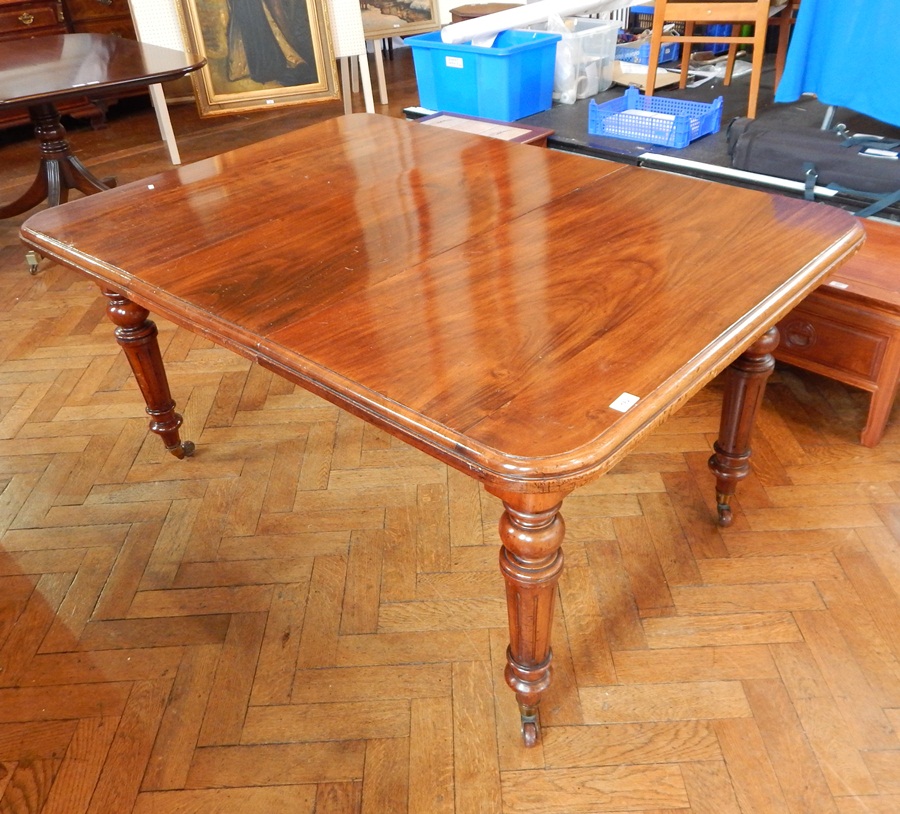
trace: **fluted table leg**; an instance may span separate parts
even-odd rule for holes
[[[174,410],[175,403],[171,396],[167,378],[159,347],[157,326],[148,318],[150,312],[115,291],[104,288],[103,292],[107,300],[107,315],[117,327],[115,333],[118,343],[124,350],[145,401],[147,413],[151,416],[150,429],[161,437],[167,450],[179,459],[194,453],[195,445],[189,441],[181,441],[179,431],[183,418]]]
[[[551,682],[550,666],[552,658],[550,640],[557,584],[563,565],[561,546],[564,535],[564,523],[559,512],[563,495],[520,495],[494,492],[503,500],[505,508],[499,527],[501,542],[500,565],[506,584],[510,636],[505,679],[516,695],[521,714],[523,738],[527,747],[536,744],[540,733],[538,710],[541,697]]]
[[[776,363],[773,354],[778,345],[779,339],[777,328],[773,327],[768,331],[731,364],[727,371],[726,390],[723,399],[720,427],[718,438],[714,445],[714,452],[709,461],[709,466],[716,478],[716,497],[719,525],[729,526],[733,519],[730,501],[736,492],[737,484],[749,475],[751,454],[750,439],[757,412],[763,397],[767,380]]]

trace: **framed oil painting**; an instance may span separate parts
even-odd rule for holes
[[[326,0],[180,0],[185,30],[189,44],[196,53],[205,57],[208,64],[191,75],[200,115],[208,116],[339,98],[337,72],[331,42]]]
[[[401,37],[435,30],[440,27],[437,0],[359,0],[362,15],[364,32],[367,39],[378,39],[396,36]]]

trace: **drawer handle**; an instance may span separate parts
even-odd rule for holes
[[[98,3],[105,6],[111,6],[113,2],[113,0],[97,0]]]
[[[32,24],[35,20],[34,16],[26,11],[19,15],[18,20],[23,24],[27,26]]]
[[[786,347],[799,349],[811,347],[816,341],[816,331],[814,326],[810,322],[799,320],[793,320],[786,325],[784,331],[784,340]]]

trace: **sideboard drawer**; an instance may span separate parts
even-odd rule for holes
[[[136,38],[132,22],[130,17],[122,17],[111,19],[82,20],[73,22],[73,31],[77,33],[86,33],[107,34],[132,39]]]
[[[80,21],[117,16],[130,17],[130,10],[127,0],[66,0],[70,19],[74,21]]]
[[[90,33],[120,36],[131,39],[136,39],[129,6],[127,0],[66,0],[67,20],[73,32],[80,33]]]
[[[816,292],[778,324],[781,340],[775,356],[781,360],[798,365],[806,369],[823,372],[846,383],[869,389],[875,384],[884,354],[892,333],[882,325],[879,316],[866,314],[864,309],[835,308]]]
[[[39,33],[41,29],[54,28],[61,28],[58,10],[58,4],[54,2],[15,4],[14,6],[0,6],[0,34],[10,34],[16,37],[29,36],[31,32]]]

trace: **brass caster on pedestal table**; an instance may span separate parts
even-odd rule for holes
[[[38,265],[40,260],[40,256],[35,251],[31,250],[25,253],[25,260],[31,275],[35,275],[38,270]]]

